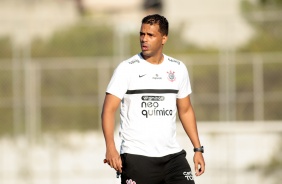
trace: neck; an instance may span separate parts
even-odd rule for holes
[[[148,62],[152,64],[157,64],[155,65],[160,64],[163,62],[163,58],[164,58],[163,54],[161,54],[158,56],[145,57],[142,52],[141,55],[143,58],[144,59]]]

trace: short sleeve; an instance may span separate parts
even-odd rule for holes
[[[187,68],[186,67],[182,62],[181,64],[182,76],[181,80],[179,84],[179,90],[177,96],[177,98],[183,98],[191,94],[192,92],[190,81],[190,80]]]
[[[120,63],[118,67],[116,68],[110,81],[107,88],[106,92],[116,96],[121,99],[122,99],[128,88],[128,81],[130,77],[128,76],[130,72],[126,69],[126,65],[124,65],[128,63]]]

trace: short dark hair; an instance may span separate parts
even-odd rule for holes
[[[149,25],[158,24],[160,29],[161,30],[159,30],[162,35],[166,35],[167,37],[169,30],[169,24],[166,18],[165,17],[158,14],[152,14],[154,15],[149,15],[143,18],[142,20],[142,24],[151,24]]]

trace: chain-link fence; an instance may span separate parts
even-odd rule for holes
[[[94,58],[62,58],[42,59],[38,58],[17,64],[16,61],[1,61],[0,70],[1,68],[1,127],[2,133],[22,132],[32,121],[39,131],[74,130],[93,130],[100,127],[100,114],[102,102],[105,92],[106,86],[111,76],[115,66],[112,62],[112,57]],[[280,89],[282,76],[282,53],[247,53],[243,54],[235,53],[226,60],[224,56],[207,54],[183,56],[179,57],[185,62],[189,70],[193,91],[192,98],[198,121],[243,121],[247,120],[251,121],[276,120],[278,121],[282,119],[280,111],[282,104],[282,90]]]

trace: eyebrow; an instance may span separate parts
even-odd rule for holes
[[[151,33],[147,33],[140,31],[140,34],[146,34],[152,36],[155,34]]]

